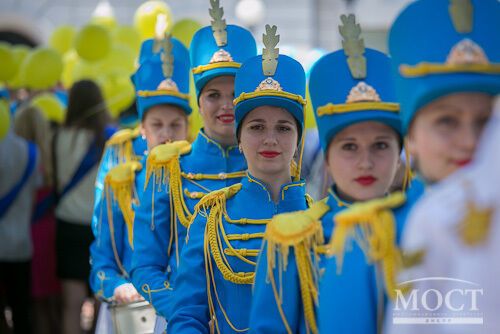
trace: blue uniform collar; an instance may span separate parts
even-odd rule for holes
[[[327,204],[333,209],[334,208],[343,208],[350,207],[353,203],[354,202],[343,200],[339,197],[335,184],[328,191],[329,195],[327,200]]]
[[[203,129],[200,130],[195,140],[192,144],[192,152],[194,153],[203,152],[203,154],[216,155],[221,156],[225,158],[232,156],[241,155],[238,149],[237,145],[230,146],[225,148],[220,144],[216,141],[212,139],[205,134]]]
[[[301,198],[305,199],[305,183],[302,179],[301,181],[291,182],[281,185],[280,190],[280,203],[286,201],[294,199]],[[247,177],[243,178],[242,181],[243,188],[251,192],[256,194],[258,196],[264,194],[270,203],[272,200],[271,192],[268,189],[266,184],[253,176],[247,171]]]

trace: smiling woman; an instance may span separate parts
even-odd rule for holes
[[[201,92],[199,99],[200,108],[199,108],[203,121],[205,134],[225,147],[235,145],[236,141],[234,125],[234,111],[233,107],[234,91],[234,76],[220,76],[209,81],[204,87]]]
[[[273,200],[276,202],[279,195],[279,189],[281,185],[291,181],[290,166],[297,147],[299,128],[297,120],[283,108],[272,106],[261,106],[253,110],[244,118],[239,135],[240,146],[247,161],[248,169],[250,174],[264,182],[270,189],[273,196]]]
[[[189,230],[188,241],[182,251],[173,308],[174,312],[168,324],[167,332],[178,333],[208,333],[210,321],[214,333],[248,332],[249,323],[248,306],[251,302],[255,268],[266,225],[275,214],[306,209],[305,183],[301,181],[292,182],[291,164],[300,139],[304,123],[305,74],[301,65],[290,57],[278,54],[276,27],[266,26],[263,55],[251,58],[242,64],[235,77],[235,125],[233,129],[238,135],[240,149],[246,158],[248,166],[247,176],[240,183],[205,195],[196,207]],[[217,118],[224,120],[223,112],[213,114]]]

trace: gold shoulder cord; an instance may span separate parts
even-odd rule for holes
[[[130,161],[119,165],[110,170],[106,176],[104,181],[105,187],[106,204],[108,221],[112,246],[115,260],[124,277],[128,277],[128,274],[124,268],[120,259],[116,246],[116,242],[114,236],[114,228],[113,217],[112,202],[117,202],[124,219],[127,228],[129,245],[133,249],[133,222],[135,214],[131,205],[137,203],[138,199],[137,192],[135,188],[135,172],[142,169],[142,165],[138,162],[134,161]],[[102,217],[98,218],[101,222]]]
[[[267,224],[270,219],[250,219],[246,218],[236,219],[232,219],[228,216],[226,208],[226,200],[234,196],[241,188],[242,184],[235,184],[235,185],[215,191],[203,197],[195,207],[195,211],[193,215],[192,222],[198,214],[207,218],[204,234],[204,252],[207,293],[208,300],[211,319],[213,319],[217,332],[220,333],[219,326],[215,311],[214,294],[218,305],[225,318],[226,321],[235,332],[244,332],[249,329],[239,329],[233,324],[220,300],[217,289],[214,271],[214,261],[216,267],[222,275],[225,280],[235,284],[252,284],[255,276],[255,272],[234,272],[230,265],[226,255],[233,256],[244,262],[256,266],[255,262],[248,259],[244,256],[258,256],[256,250],[242,250],[233,248],[230,243],[230,240],[246,240],[256,238],[261,238],[263,234],[259,233],[249,234],[227,234],[224,228],[223,218],[230,224]],[[223,252],[223,243],[228,246]]]
[[[282,309],[283,295],[282,273],[286,271],[290,249],[293,249],[299,277],[301,299],[303,304],[307,332],[318,333],[315,310],[318,300],[319,257],[314,249],[324,244],[323,230],[320,218],[330,210],[325,201],[317,201],[306,211],[282,214],[273,217],[272,221],[268,224],[265,234],[265,240],[268,244],[267,251],[267,280],[270,281],[281,318],[288,333],[293,333]],[[279,276],[279,290],[274,275],[277,263]]]
[[[346,244],[349,239],[354,239],[363,251],[369,262],[381,263],[385,284],[385,288],[388,295],[391,299],[395,298],[396,275],[402,264],[400,251],[396,244],[396,223],[392,209],[402,205],[407,200],[403,192],[396,192],[384,198],[373,200],[368,202],[356,203],[349,208],[339,213],[335,217],[335,227],[329,245],[330,254],[336,257],[339,273],[341,272],[344,252],[345,252]]]

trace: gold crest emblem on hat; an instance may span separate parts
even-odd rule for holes
[[[347,96],[346,103],[367,102],[379,102],[381,101],[380,97],[374,88],[362,81],[355,86],[351,89],[349,95]]]
[[[270,77],[268,77],[262,81],[256,89],[255,91],[270,91],[268,90],[275,91],[284,91],[279,83],[279,82],[274,79]]]
[[[483,50],[480,46],[470,39],[466,38],[455,45],[451,50],[447,58],[446,63],[455,65],[476,64],[489,64],[489,61]]]
[[[172,91],[179,92],[177,85],[171,78],[164,79],[166,80],[161,81],[157,88],[157,90],[168,91]]]
[[[225,62],[232,62],[234,61],[230,53],[223,49],[219,49],[218,51],[214,52],[214,53],[209,63],[212,64],[212,63]]]

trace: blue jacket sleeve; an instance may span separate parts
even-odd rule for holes
[[[176,280],[174,293],[173,316],[169,319],[166,332],[179,334],[188,333],[190,334],[199,333],[209,334],[209,322],[210,318],[209,314],[206,277],[205,272],[204,249],[204,235],[206,218],[198,215],[192,224],[189,231],[189,238],[186,245],[182,248],[179,270]]]
[[[106,299],[112,298],[116,287],[129,282],[127,278],[117,264],[113,248],[113,244],[115,245],[118,257],[123,249],[124,231],[125,222],[117,203],[112,203],[112,214],[114,231],[113,235],[111,234],[110,223],[108,219],[108,212],[106,202],[106,198],[102,192],[103,196],[102,201],[96,202],[94,215],[99,219],[94,232],[95,239],[90,247],[91,259],[90,285],[94,293],[100,297]]]
[[[164,185],[158,192],[158,186],[152,178],[141,196],[140,203],[136,209],[134,223],[134,250],[132,258],[131,278],[133,283],[137,290],[145,299],[151,303],[159,314],[168,319],[168,313],[171,294],[170,284],[168,280],[168,270],[169,256],[168,252],[171,233],[170,224],[170,211],[169,196]]]
[[[111,148],[107,147],[104,152],[99,165],[95,183],[94,200],[94,209],[92,219],[92,228],[95,236],[98,233],[100,214],[100,204],[102,200],[104,189],[104,181],[106,176],[109,171],[113,166],[112,152]]]
[[[265,241],[257,263],[255,283],[254,282],[252,304],[250,312],[249,333],[277,333],[305,333],[305,323],[303,317],[303,311],[300,290],[299,278],[293,250],[290,250],[287,267],[280,274],[279,269],[280,265],[277,263],[273,270],[273,274],[276,290],[274,288],[268,276],[268,245]],[[287,322],[286,326],[279,309],[276,296],[281,297],[283,314]],[[276,253],[276,261],[279,261],[280,254]]]

